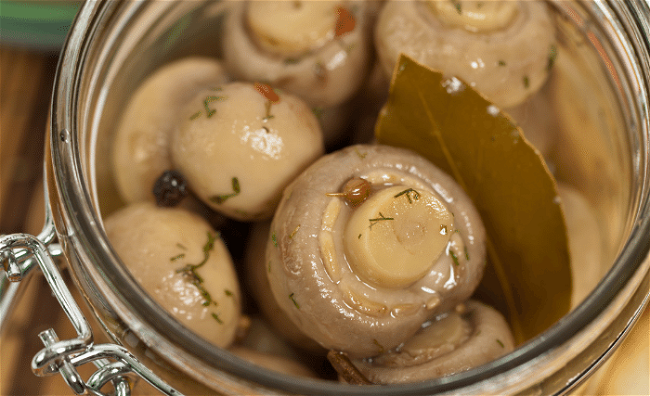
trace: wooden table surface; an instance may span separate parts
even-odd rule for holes
[[[42,172],[42,161],[45,127],[57,58],[57,54],[32,52],[0,45],[0,234],[23,232],[38,234],[43,223]],[[60,376],[40,378],[31,373],[30,364],[32,357],[43,347],[37,334],[48,328],[54,328],[61,339],[72,338],[76,334],[38,271],[34,271],[28,282],[23,287],[23,296],[8,319],[8,324],[0,339],[0,395],[14,396],[31,395],[73,395]],[[630,338],[619,351],[606,371],[600,370],[596,377],[605,379],[597,384],[592,381],[586,389],[588,394],[643,394],[648,395],[648,354],[649,320],[647,311]],[[616,371],[622,371],[630,378],[625,381],[637,387],[622,388],[612,380],[621,376]],[[85,380],[95,370],[91,365],[80,370]]]

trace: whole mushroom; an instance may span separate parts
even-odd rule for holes
[[[186,327],[218,346],[228,347],[234,339],[240,316],[240,289],[230,254],[218,234],[203,218],[182,208],[162,208],[146,201],[128,205],[110,215],[104,222],[107,237],[115,251],[133,276],[150,296]]]
[[[463,0],[453,1],[431,0],[389,0],[380,13],[375,30],[376,49],[387,73],[392,74],[401,52],[423,64],[466,81],[502,109],[509,108],[521,103],[544,84],[557,51],[554,25],[548,8],[542,1],[505,1]]]
[[[268,277],[272,292],[280,307],[300,330],[326,348],[344,352],[353,358],[375,356],[394,348],[414,334],[427,319],[450,309],[470,296],[481,279],[485,263],[484,227],[471,201],[455,181],[425,159],[411,151],[387,146],[355,145],[323,157],[307,169],[287,187],[271,224],[271,234],[267,244]]]
[[[173,62],[157,70],[140,85],[129,101],[117,127],[112,152],[113,176],[121,197],[127,203],[147,200],[154,201],[152,191],[155,181],[166,171],[173,169],[169,148],[171,131],[179,124],[179,112],[195,94],[206,86],[213,86],[225,82],[227,78],[224,70],[220,62],[210,58],[190,57]]]
[[[269,84],[233,82],[201,90],[183,110],[183,120],[171,136],[171,150],[173,163],[184,176],[194,194],[213,209],[232,218],[243,221],[262,220],[271,217],[285,186],[303,169],[324,153],[323,137],[317,120],[307,105],[297,97],[286,93],[276,92]]]
[[[372,57],[371,2],[347,1],[299,1],[256,1],[236,2],[229,15],[224,32],[224,58],[227,66],[236,77],[250,81],[263,81],[301,97],[311,106],[329,108],[340,104],[351,97],[361,85],[369,69]]]
[[[462,309],[449,311],[424,324],[417,334],[396,349],[374,358],[353,360],[353,365],[371,382],[377,384],[406,383],[427,380],[464,371],[492,361],[514,350],[514,338],[504,317],[495,309],[477,301],[471,300],[461,305]]]

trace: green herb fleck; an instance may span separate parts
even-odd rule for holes
[[[203,102],[207,117],[209,118],[213,116],[216,112],[216,110],[212,109],[210,109],[208,105],[212,102],[226,99],[226,97],[222,96],[207,96],[204,100],[204,102]]]
[[[397,198],[403,195],[405,195],[410,203],[413,203],[413,200],[418,200],[420,196],[419,192],[418,192],[412,188],[409,188],[395,195],[394,198]]]
[[[556,47],[553,43],[550,48],[547,65],[547,71],[550,71],[555,63],[556,59],[557,59],[558,53],[557,47]]]
[[[201,111],[194,113],[190,118],[190,120],[194,120],[201,116],[202,112]]]
[[[315,107],[311,109],[313,114],[319,119],[321,119],[324,113],[324,109],[321,107]]]
[[[216,313],[213,313],[211,314],[214,319],[220,324],[223,324],[223,322],[220,318]]]
[[[466,245],[464,248],[464,249],[466,260],[468,261],[470,260],[469,253]]]
[[[377,218],[369,219],[370,224],[369,227],[370,228],[374,225],[381,221],[392,220],[394,220],[394,218],[385,217],[380,211],[379,213],[379,217]]]
[[[358,238],[359,240],[362,236],[361,232],[358,236]]]
[[[170,261],[175,261],[181,259],[185,257],[185,255],[186,254],[182,253],[170,258]]]
[[[525,88],[529,88],[530,84],[530,81],[528,76],[524,76],[523,79],[523,83]]]
[[[204,299],[203,306],[214,305],[218,304],[214,301],[213,301],[208,291],[204,288],[202,284],[205,280],[195,271],[204,265],[207,261],[209,259],[210,253],[213,250],[215,241],[219,238],[219,233],[213,236],[211,232],[207,232],[207,241],[203,247],[204,258],[199,264],[189,264],[181,268],[176,270],[176,273],[181,273],[197,288]]]
[[[266,113],[262,120],[265,121],[266,121],[270,120],[274,118],[274,115],[271,114],[271,108],[273,104],[274,103],[270,100],[267,100],[265,104],[265,109]]]
[[[278,247],[278,243],[276,234],[274,231],[271,236],[271,237],[274,247]]]
[[[503,60],[499,60],[498,63],[499,66],[506,66],[506,62]]]
[[[300,309],[300,307],[296,300],[295,299],[295,293],[290,293],[289,295],[289,299],[290,298],[297,309]]]
[[[496,342],[503,348],[505,348],[505,346],[501,340],[497,339],[496,338]]]
[[[217,204],[221,204],[227,200],[228,199],[236,196],[240,194],[241,190],[240,184],[238,178],[234,176],[231,180],[233,192],[229,194],[225,194],[211,197],[210,201],[215,203]]]
[[[183,245],[180,243],[176,243],[176,246],[184,250],[187,250],[187,248]]]
[[[291,65],[300,63],[302,60],[302,58],[296,57],[290,57],[284,59],[284,64],[287,65]]]
[[[459,266],[459,261],[457,256],[453,250],[450,250],[449,252],[451,257],[454,262],[455,267],[456,266]]]
[[[452,3],[456,9],[457,13],[460,14],[462,13],[462,6],[459,0],[451,0]]]
[[[234,293],[231,291],[227,289],[224,290],[225,295],[230,297],[234,296]]]

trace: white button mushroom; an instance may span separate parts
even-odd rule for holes
[[[425,323],[417,334],[408,340],[397,349],[371,359],[360,359],[351,361],[367,379],[376,384],[407,383],[431,379],[464,371],[492,361],[514,350],[514,338],[504,317],[496,310],[477,301],[468,301],[463,312],[453,310]]]
[[[247,289],[262,315],[280,338],[301,350],[317,354],[324,355],[325,351],[321,346],[302,332],[288,317],[273,298],[267,274],[269,267],[266,258],[266,246],[270,236],[270,221],[254,223],[250,230],[246,245],[246,249],[244,259],[245,277]]]
[[[547,78],[550,61],[555,55],[556,46],[553,22],[547,6],[542,1],[483,1],[389,0],[380,14],[375,31],[375,42],[377,51],[387,73],[392,74],[400,53],[404,53],[421,63],[450,75],[454,75],[466,81],[501,108],[512,107],[522,102],[541,87]]]
[[[258,220],[271,217],[284,188],[296,175],[324,152],[323,139],[317,119],[303,101],[292,95],[274,91],[268,84],[235,82],[206,89],[198,93],[183,110],[184,121],[172,135],[171,149],[173,162],[177,168],[187,179],[189,187],[200,199],[215,210],[238,220]]]
[[[424,321],[451,308],[471,295],[481,279],[485,263],[484,229],[477,211],[460,186],[428,161],[411,151],[387,146],[355,145],[323,157],[301,174],[287,189],[273,219],[267,246],[268,278],[272,292],[279,306],[298,328],[326,348],[347,353],[351,357],[365,357],[377,355],[397,346],[416,332]]]
[[[153,201],[152,189],[156,180],[164,172],[173,168],[169,152],[169,141],[171,132],[179,122],[178,116],[181,109],[197,92],[205,87],[220,84],[226,81],[226,76],[220,61],[207,58],[190,57],[172,63],[163,67],[147,78],[137,90],[127,105],[116,130],[112,154],[113,172],[115,183],[124,201],[133,202],[146,200]]]
[[[240,292],[236,274],[229,252],[219,236],[204,219],[181,208],[161,208],[150,202],[141,202],[126,206],[106,218],[104,224],[107,235],[114,249],[133,276],[151,296],[155,300],[172,315],[188,328],[218,346],[228,347],[234,339],[240,316]]]
[[[340,104],[353,95],[361,85],[370,66],[372,38],[370,15],[371,6],[365,2],[351,1],[300,1],[256,1],[240,2],[232,8],[224,30],[224,59],[230,71],[238,78],[250,81],[264,81],[301,97],[311,106],[328,108]]]

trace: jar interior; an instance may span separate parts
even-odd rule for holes
[[[635,127],[638,123],[626,74],[620,72],[634,60],[621,58],[617,50],[618,42],[611,42],[612,27],[603,21],[596,5],[588,2],[548,2],[553,12],[558,38],[558,54],[551,77],[540,93],[551,110],[552,123],[557,129],[558,138],[546,160],[559,183],[565,183],[581,193],[593,208],[597,219],[600,238],[598,261],[593,263],[588,274],[577,272],[583,278],[584,298],[611,268],[624,244],[632,226],[635,208],[635,152],[639,145]],[[192,55],[223,57],[220,38],[225,16],[230,6],[227,2],[146,2],[137,7],[130,6],[113,18],[107,18],[100,34],[96,35],[84,67],[88,70],[80,82],[79,125],[82,164],[91,186],[91,199],[103,219],[123,205],[113,180],[110,159],[116,124],[135,89],[144,79],[159,67],[177,59]],[[120,2],[109,7],[111,12],[119,10]],[[529,111],[540,116],[532,106]]]

